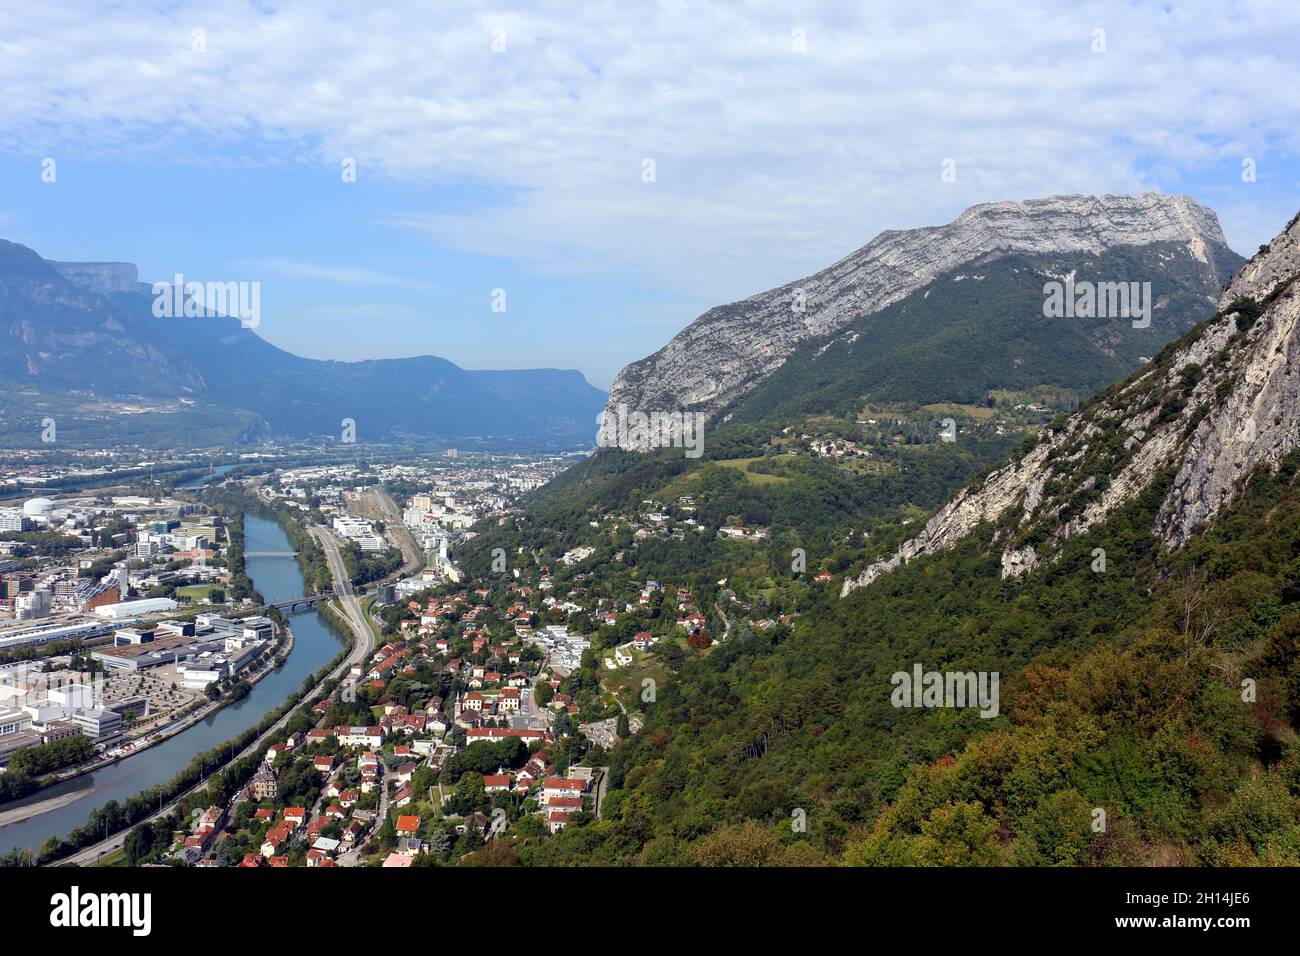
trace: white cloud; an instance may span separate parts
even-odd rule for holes
[[[1211,198],[1244,247],[1270,237],[1294,211],[1294,199],[1261,180],[1252,191],[1231,178],[1240,156],[1294,163],[1300,147],[1300,92],[1289,38],[1300,33],[1300,9],[1293,3],[1045,3],[977,2],[943,5],[755,2],[735,8],[720,4],[537,3],[485,14],[476,3],[277,3],[270,14],[234,1],[168,4],[163,10],[131,10],[114,3],[0,10],[1,135],[35,154],[147,157],[337,167],[342,157],[356,157],[360,175],[469,186],[495,201],[453,213],[416,208],[390,218],[449,247],[505,256],[566,274],[607,268],[710,303],[745,295],[828,264],[884,229],[944,222],[973,202],[1071,192],[1185,191],[1186,170],[1218,164],[1225,170],[1222,192]],[[940,162],[957,159],[957,183],[940,182]],[[1094,28],[1106,30],[1106,53],[1091,53]],[[191,50],[192,29],[206,30],[206,53]],[[645,158],[656,160],[656,182],[640,180]],[[492,30],[504,30],[506,51],[492,53]],[[792,50],[793,29],[805,31],[807,52]]]
[[[368,268],[356,266],[339,266],[317,263],[301,262],[278,258],[268,258],[252,263],[252,267],[262,272],[275,275],[309,279],[351,286],[368,287],[384,286],[407,288],[421,288],[421,284],[396,276],[388,275]]]

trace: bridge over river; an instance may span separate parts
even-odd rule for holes
[[[332,591],[326,591],[321,593],[299,597],[270,604],[263,606],[268,609],[273,607],[282,610],[287,610],[291,613],[312,609],[318,602],[331,600],[334,596]]]

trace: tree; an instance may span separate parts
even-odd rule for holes
[[[128,833],[123,845],[123,849],[127,860],[132,867],[152,858],[155,839],[154,827],[147,820],[134,828]]]
[[[396,833],[395,826],[391,811],[386,816],[378,834],[378,838],[380,845],[383,849],[390,850],[396,845]]]
[[[429,855],[444,859],[449,856],[454,840],[453,833],[443,825],[432,830],[429,837]]]
[[[763,866],[779,852],[780,846],[775,837],[753,821],[747,821],[741,825],[721,828],[696,843],[692,850],[692,855],[697,865],[709,867],[731,866],[738,867],[750,867]]]

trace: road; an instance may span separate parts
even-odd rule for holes
[[[549,730],[553,716],[536,703],[536,689],[539,683],[541,674],[546,672],[549,659],[548,654],[540,664],[538,673],[529,679],[529,685],[521,692],[522,710],[522,716],[533,721],[533,729]]]
[[[313,526],[308,530],[324,551],[334,584],[335,596],[349,625],[352,629],[357,641],[353,651],[359,651],[364,641],[369,648],[351,664],[368,658],[373,651],[373,635],[368,625],[344,567],[339,550],[340,539],[331,532],[318,526]]]
[[[364,618],[343,566],[336,539],[330,533],[314,526],[310,531],[323,548],[334,580],[335,595],[354,634],[353,646],[344,660],[326,677],[326,681],[345,675],[353,665],[367,660],[374,652],[374,636]],[[103,856],[121,849],[129,830],[124,830],[104,841],[83,848],[59,863],[67,865],[84,866],[92,865]],[[254,752],[266,741],[281,732],[297,708],[291,708],[284,716],[239,753],[237,760]],[[147,819],[154,822],[171,814],[179,801],[205,788],[218,770],[184,792]],[[324,681],[311,691],[316,692]]]
[[[595,816],[599,819],[603,816],[604,801],[607,789],[609,772],[609,766],[597,767],[597,779],[593,794],[593,807]]]

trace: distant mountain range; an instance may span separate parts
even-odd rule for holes
[[[7,397],[0,411],[0,442],[15,445],[39,444],[43,418],[55,419],[60,441],[83,445],[125,440],[155,446],[226,444],[265,438],[341,438],[344,418],[355,422],[356,441],[481,441],[489,445],[572,446],[591,443],[605,395],[574,370],[469,371],[436,356],[344,362],[306,359],[271,345],[235,318],[223,315],[155,318],[150,285],[139,283],[135,266],[123,263],[67,263],[46,261],[28,247],[0,240],[0,386]]]

